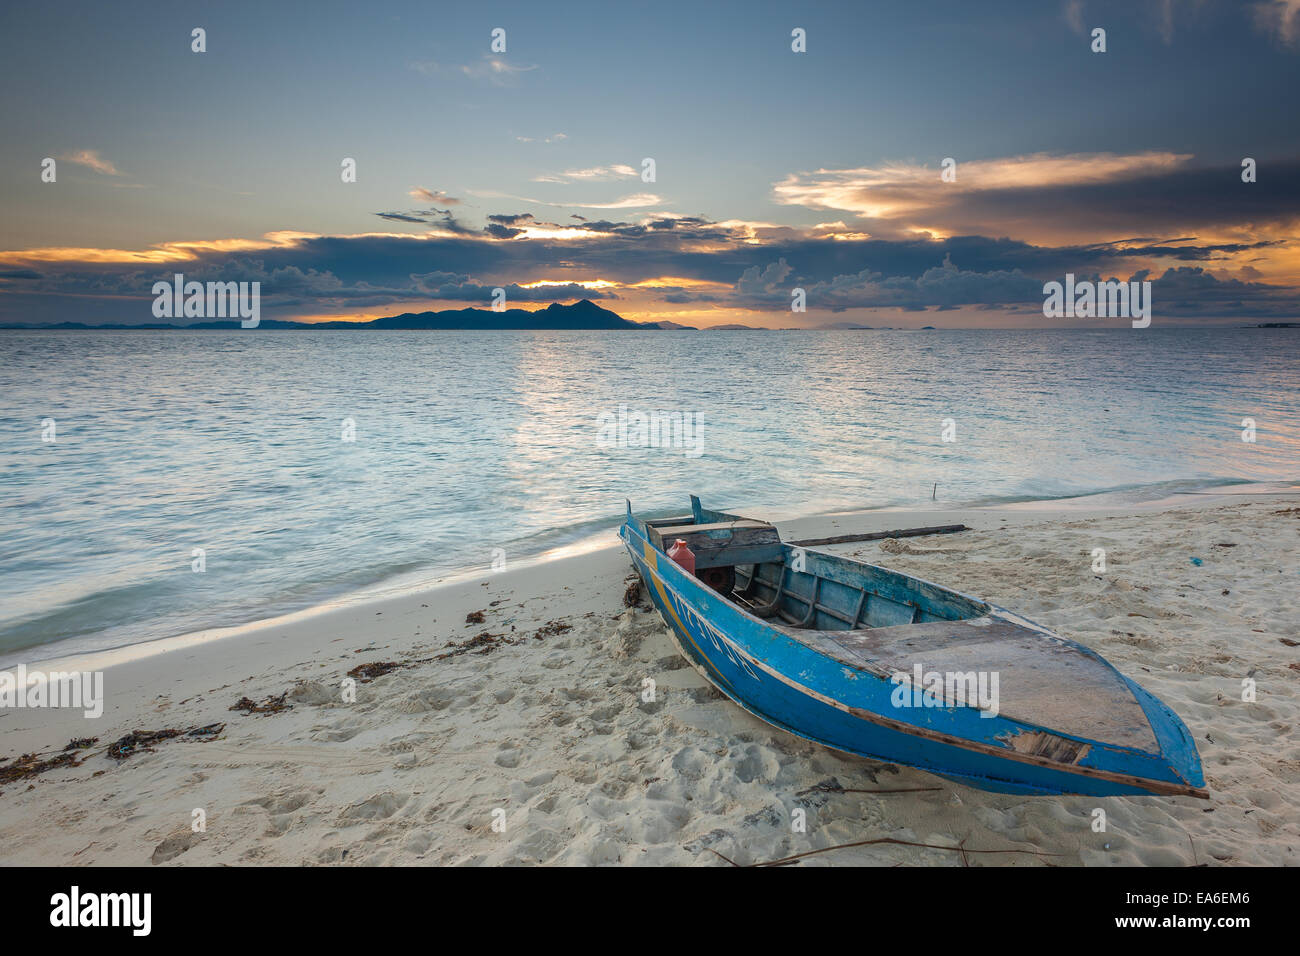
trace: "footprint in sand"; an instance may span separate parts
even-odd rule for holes
[[[494,762],[499,766],[507,768],[514,768],[518,767],[522,760],[522,752],[507,743],[502,748],[495,758]]]
[[[407,697],[397,705],[396,710],[401,713],[410,714],[446,710],[455,703],[460,695],[456,692],[446,687],[437,687],[421,691]]]
[[[323,791],[289,790],[280,790],[266,796],[246,801],[243,806],[260,806],[274,816],[293,812],[312,802]]]
[[[306,681],[297,685],[290,691],[289,696],[294,702],[314,706],[324,706],[341,703],[341,693],[317,681]]]
[[[202,834],[186,829],[172,834],[156,846],[151,857],[151,863],[155,865],[167,862],[179,856],[187,851],[201,840]]]
[[[365,800],[345,808],[339,816],[345,824],[358,821],[387,819],[403,807],[409,799],[409,795],[399,795],[389,790],[371,796]]]
[[[325,728],[314,729],[310,737],[314,740],[332,742],[345,742],[350,740],[366,729],[366,722],[358,718],[347,718]]]

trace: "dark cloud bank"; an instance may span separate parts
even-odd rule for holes
[[[638,293],[671,307],[705,304],[775,312],[788,312],[792,288],[805,288],[810,313],[879,308],[941,311],[964,307],[1032,313],[1043,305],[1042,284],[1070,272],[1081,278],[1151,278],[1158,314],[1163,318],[1294,319],[1300,312],[1298,290],[1253,281],[1248,265],[1252,252],[1265,259],[1282,240],[1206,243],[1196,233],[1276,234],[1300,221],[1300,160],[1262,164],[1261,182],[1244,187],[1231,169],[1183,171],[1113,183],[1041,190],[981,192],[962,204],[962,218],[987,210],[990,219],[1004,219],[1031,201],[1039,216],[1124,230],[1111,242],[1056,246],[971,234],[942,239],[910,238],[830,239],[792,230],[774,230],[752,243],[749,231],[691,215],[636,222],[572,217],[565,223],[543,222],[530,213],[493,214],[482,227],[466,225],[449,208],[376,213],[386,221],[430,226],[436,233],[307,238],[250,252],[205,252],[192,261],[156,265],[26,261],[11,253],[0,273],[0,323],[149,322],[152,283],[182,271],[190,281],[261,281],[263,315],[279,317],[381,308],[401,313],[406,302],[435,300],[488,305],[494,288],[504,287],[510,303],[620,298],[616,292],[572,285],[522,286],[538,279],[597,278],[630,284],[669,276],[718,284],[711,290],[669,281]],[[1161,272],[1134,277],[1133,262],[1155,259],[1179,263]],[[545,238],[545,229],[582,228],[587,236],[566,240]],[[850,231],[871,233],[871,224],[857,221]]]

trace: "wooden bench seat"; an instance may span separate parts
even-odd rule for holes
[[[666,553],[677,539],[683,539],[695,556],[696,569],[755,564],[782,560],[784,552],[776,527],[768,523],[750,519],[739,519],[724,522],[648,527],[649,537],[658,548]]]

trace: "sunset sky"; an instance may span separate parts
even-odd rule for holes
[[[0,322],[152,323],[152,284],[182,271],[188,280],[261,281],[264,318],[368,318],[424,309],[489,307],[494,286],[525,308],[589,298],[629,319],[702,325],[1062,326],[1042,316],[1043,282],[1075,276],[1153,279],[1153,324],[1300,320],[1300,0],[1048,0],[901,2],[566,4],[563,14],[541,2],[444,6],[430,3],[7,4],[1,13]],[[807,313],[790,313],[792,288],[807,290]],[[193,28],[206,29],[207,52],[191,52]],[[1106,29],[1106,53],[1091,52],[1093,28]],[[806,30],[808,52],[792,52],[792,29]],[[1245,157],[1257,161],[1257,183],[1241,181]],[[356,159],[357,182],[342,182],[343,159]],[[956,182],[940,179],[944,158],[956,159]],[[506,52],[491,51],[493,28],[505,29]],[[56,160],[57,181],[41,181],[44,158]],[[655,181],[642,181],[643,159],[654,159]]]

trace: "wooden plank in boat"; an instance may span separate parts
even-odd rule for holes
[[[693,524],[693,515],[684,515],[665,518],[647,520],[645,523],[648,528],[655,528],[667,526],[682,525],[689,525]]]
[[[740,565],[780,560],[783,553],[779,536],[774,526],[765,522],[743,519],[737,521],[657,527],[648,529],[653,543],[666,553],[677,539],[683,539],[695,555],[696,570],[714,567]]]
[[[765,529],[775,531],[774,526],[769,523],[751,519],[739,519],[732,521],[698,524],[692,523],[686,523],[675,525],[656,526],[655,530],[662,534],[676,533],[681,534],[695,532],[705,532],[714,533],[732,531],[742,529]]]

